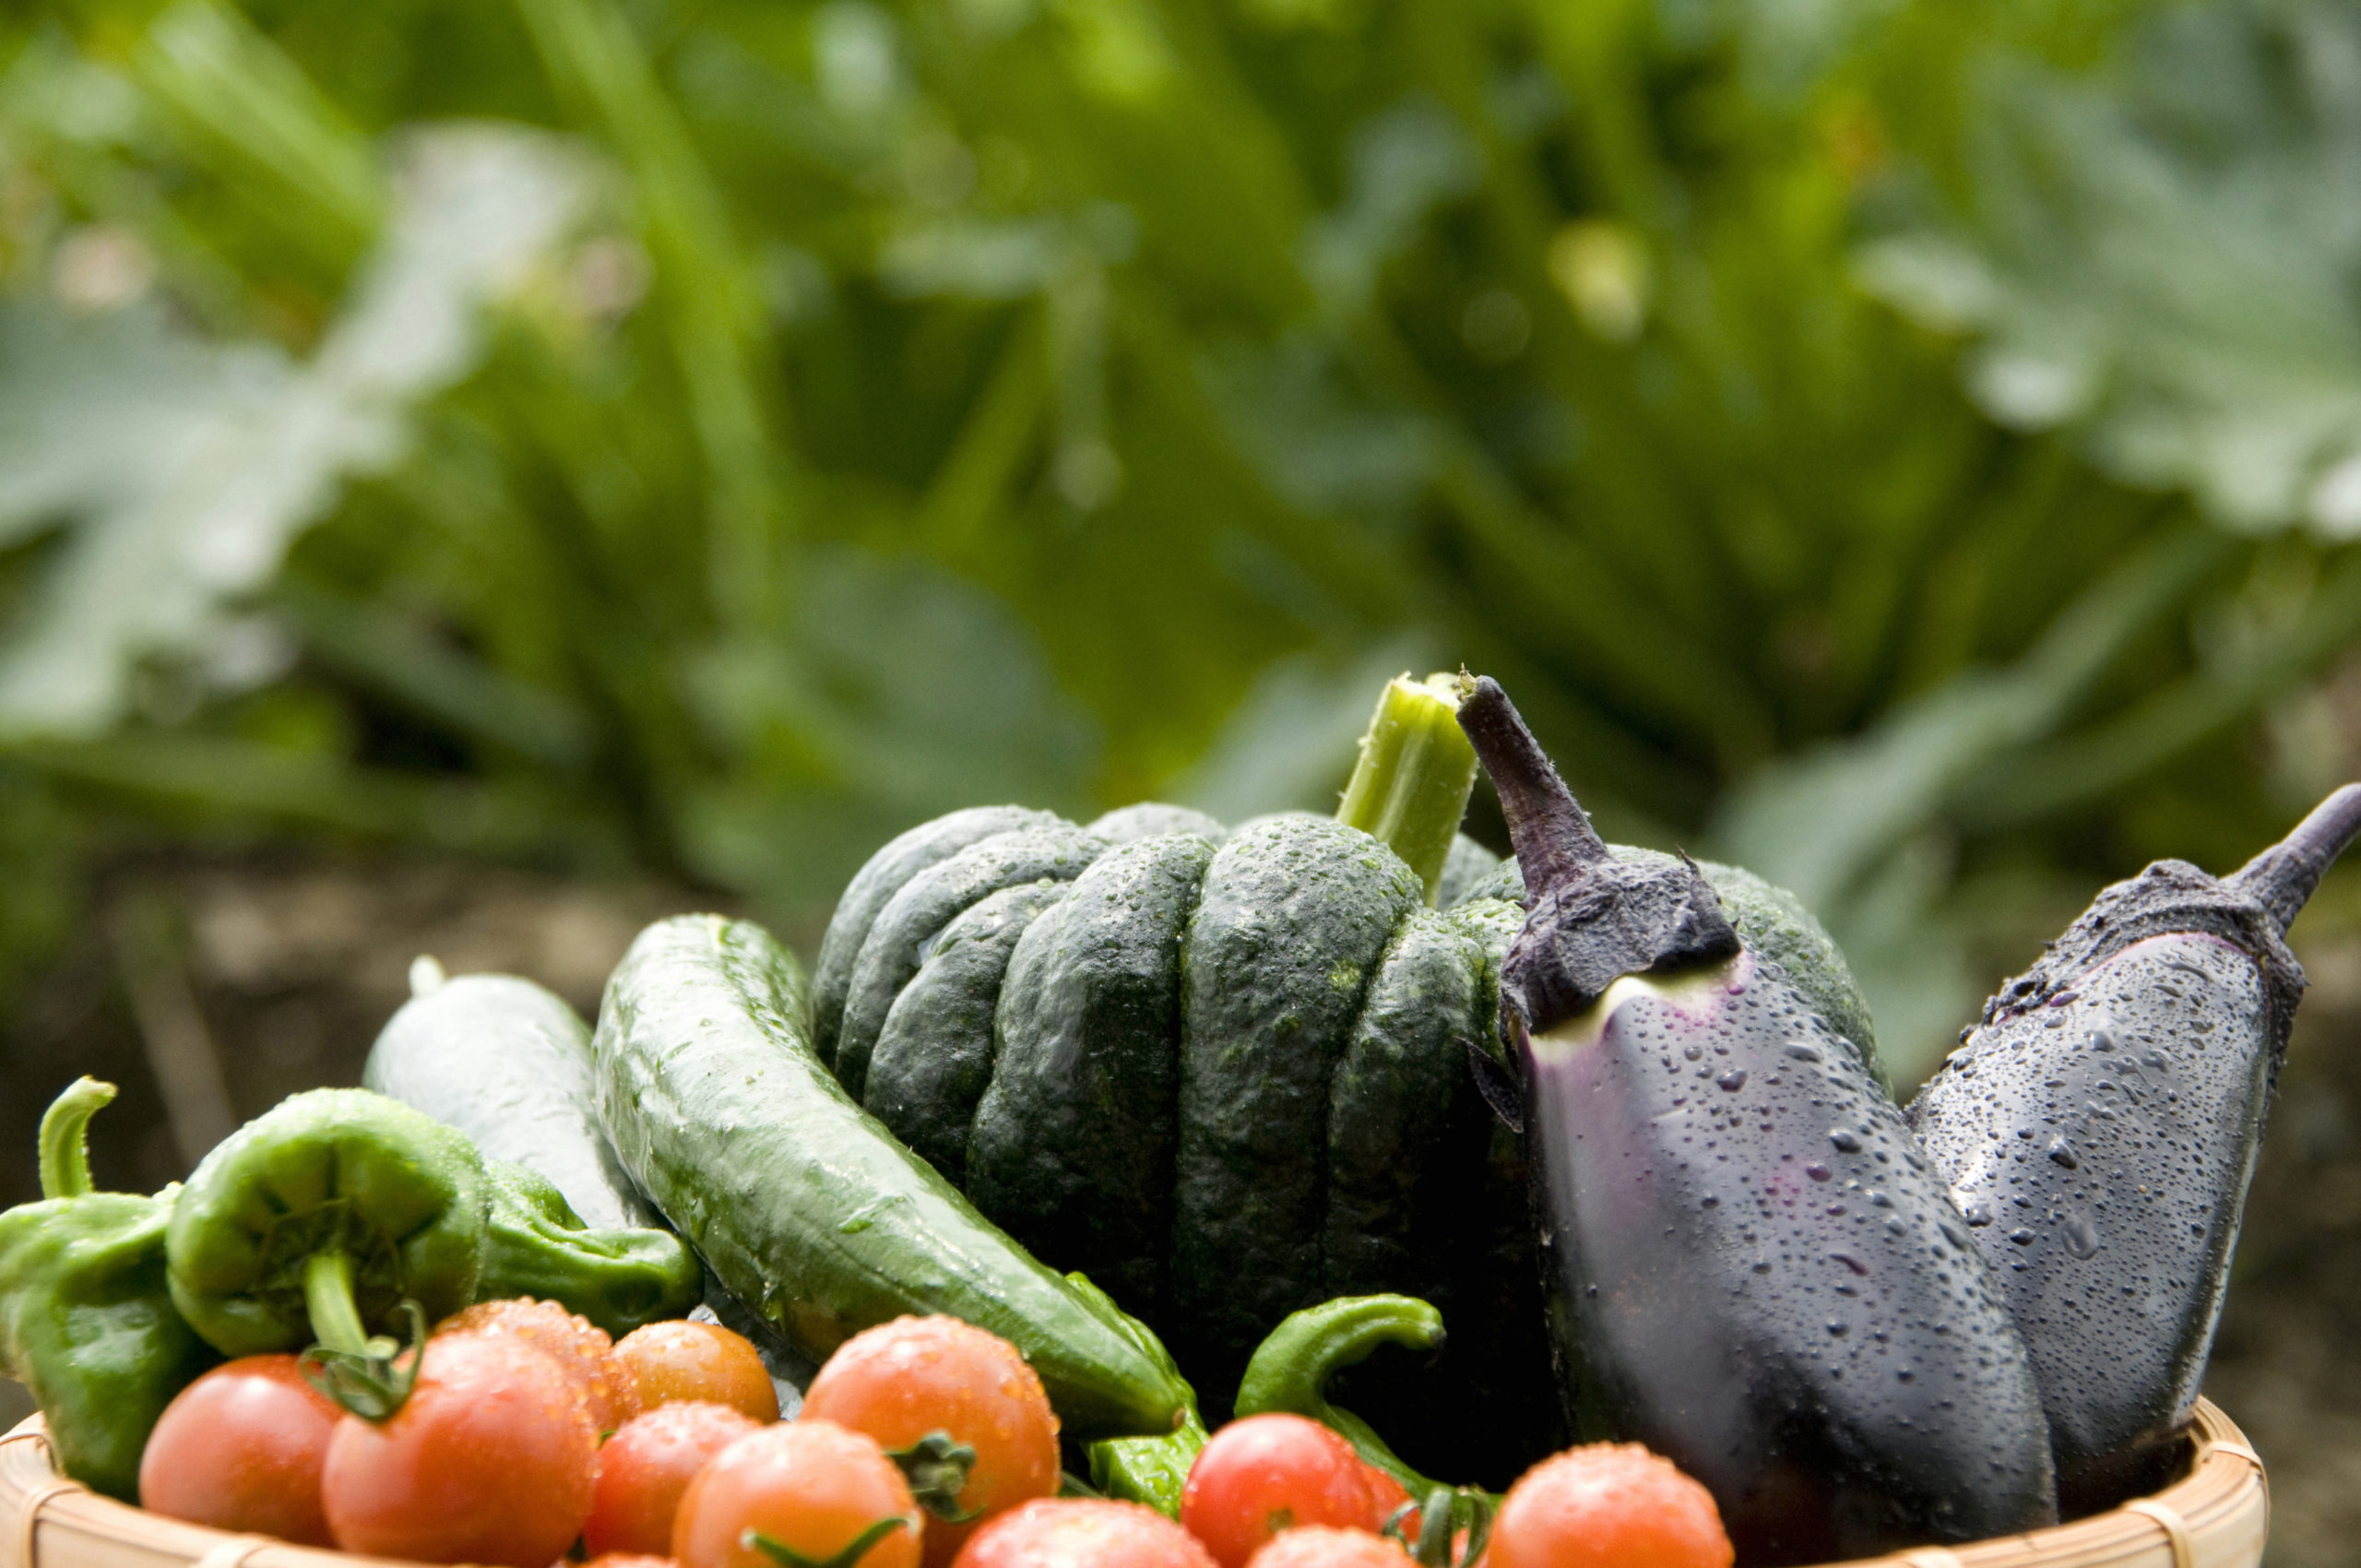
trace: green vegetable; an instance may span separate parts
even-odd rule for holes
[[[166,1236],[172,1299],[199,1335],[227,1356],[291,1350],[316,1340],[340,1401],[374,1420],[391,1414],[408,1395],[408,1370],[397,1366],[393,1341],[370,1334],[408,1318],[412,1338],[423,1338],[423,1324],[473,1301],[486,1251],[488,1191],[482,1158],[463,1134],[399,1102],[364,1089],[319,1089],[291,1097],[231,1134],[202,1160],[179,1196]]]
[[[484,1258],[476,1294],[482,1301],[526,1297],[559,1301],[617,1338],[647,1323],[683,1316],[698,1303],[703,1287],[703,1269],[691,1249],[669,1229],[653,1227],[595,1229],[586,1227],[553,1183],[530,1169],[504,1160],[485,1160],[491,1197]]]
[[[553,1183],[578,1221],[603,1229],[660,1226],[660,1218],[635,1190],[613,1156],[595,1111],[588,1030],[566,1002],[531,981],[506,975],[473,975],[446,979],[431,958],[412,966],[413,996],[388,1021],[373,1044],[362,1075],[362,1086],[397,1099],[465,1134],[487,1159],[507,1160],[532,1170]]]
[[[1153,1436],[1103,1440],[1087,1445],[1089,1466],[1094,1490],[1100,1495],[1141,1503],[1178,1519],[1185,1480],[1208,1438],[1192,1389],[1180,1423],[1169,1432]],[[1066,1277],[1078,1291],[1111,1315],[1145,1351],[1178,1381],[1181,1373],[1160,1341],[1145,1324],[1125,1313],[1085,1275],[1074,1272]]]
[[[863,1111],[828,1074],[811,1044],[803,978],[794,960],[757,926],[706,915],[666,920],[643,932],[611,978],[593,1042],[601,1114],[627,1171],[681,1229],[725,1286],[800,1350],[818,1360],[854,1332],[908,1313],[948,1313],[1014,1342],[1038,1371],[1070,1435],[1079,1438],[1170,1431],[1188,1399],[1187,1384],[1151,1355],[1115,1314],[1034,1260]]]
[[[1435,675],[1416,683],[1406,674],[1388,683],[1362,742],[1360,759],[1338,806],[1336,820],[1359,828],[1389,845],[1420,880],[1429,902],[1434,902],[1459,835],[1458,829],[1477,769],[1474,751],[1455,720],[1465,676]]]
[[[65,1090],[44,1114],[40,1132],[41,1200],[0,1212],[0,1371],[27,1385],[40,1405],[53,1446],[66,1475],[116,1499],[136,1502],[138,1463],[148,1434],[165,1407],[189,1381],[218,1359],[175,1311],[165,1278],[165,1235],[175,1190],[150,1196],[93,1192],[84,1140],[89,1118],[116,1096],[114,1087],[84,1077]]]
[[[1347,1437],[1363,1460],[1391,1474],[1415,1498],[1423,1499],[1441,1486],[1406,1465],[1365,1420],[1329,1402],[1328,1381],[1340,1370],[1363,1361],[1382,1345],[1390,1344],[1426,1353],[1439,1349],[1445,1340],[1442,1315],[1426,1301],[1402,1295],[1382,1294],[1336,1300],[1290,1314],[1257,1348],[1240,1383],[1235,1408],[1240,1417],[1270,1412],[1293,1413],[1316,1420]]]

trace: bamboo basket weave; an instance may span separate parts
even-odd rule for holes
[[[2210,1402],[2200,1400],[2195,1425],[2195,1452],[2189,1474],[2164,1491],[2099,1515],[2048,1529],[1950,1549],[1926,1548],[1874,1561],[1875,1568],[2260,1568],[2267,1532],[2269,1497],[2261,1462],[2235,1424]],[[233,1535],[155,1515],[92,1493],[58,1475],[38,1415],[0,1439],[0,1568],[373,1568],[385,1561],[295,1547],[260,1537]]]

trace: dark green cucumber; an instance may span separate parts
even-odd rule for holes
[[[801,1351],[819,1360],[851,1334],[906,1313],[949,1313],[1010,1339],[1036,1368],[1069,1433],[1078,1438],[1168,1432],[1189,1400],[1188,1386],[1148,1354],[1123,1324],[1026,1253],[860,1108],[829,1074],[812,1046],[804,982],[795,960],[759,927],[711,915],[662,921],[641,933],[611,979],[594,1042],[600,1113],[627,1171],[683,1232],[726,1287]]]
[[[813,1039],[825,1063],[834,1065],[836,1040],[859,955],[879,913],[906,884],[926,870],[986,837],[1028,827],[1050,826],[1061,823],[1054,814],[1010,805],[958,810],[902,833],[872,857],[846,887],[824,938],[813,976]]]
[[[1287,1313],[1320,1301],[1329,1087],[1370,980],[1395,926],[1425,903],[1426,886],[1404,862],[1366,834],[1325,818],[1287,815],[1241,826],[1212,859],[1184,942],[1170,1324],[1176,1352],[1211,1399],[1227,1398],[1255,1343]]]
[[[896,997],[918,971],[937,935],[962,911],[1001,889],[1046,880],[1071,881],[1106,849],[1105,842],[1055,818],[1051,824],[984,837],[911,878],[893,894],[874,921],[856,959],[833,1058],[835,1075],[856,1099],[862,1097],[870,1054]]]
[[[1112,849],[1074,883],[1069,898],[1026,931],[1009,967],[1000,1001],[998,1064],[972,1126],[967,1188],[980,1207],[1041,1255],[1086,1272],[1137,1313],[1163,1321],[1177,1116],[1181,937],[1215,849],[1205,838],[1185,833],[1147,837]]]
[[[862,1098],[865,1108],[913,1150],[955,1184],[964,1183],[971,1121],[994,1069],[994,1016],[1011,956],[1027,927],[1066,896],[1069,884],[1044,881],[1006,888],[990,895],[954,919],[931,945],[921,968],[896,999],[872,1055]]]
[[[472,975],[445,980],[429,959],[414,968],[415,995],[389,1019],[371,1049],[362,1083],[465,1134],[484,1156],[522,1165],[549,1180],[581,1222],[601,1229],[661,1226],[661,1219],[633,1185],[609,1146],[594,1103],[588,1030],[568,1004],[532,981],[504,975]]]

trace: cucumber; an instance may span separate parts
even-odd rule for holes
[[[532,981],[504,975],[473,975],[446,980],[429,958],[413,966],[413,997],[392,1016],[374,1041],[363,1070],[363,1087],[403,1102],[467,1135],[485,1157],[522,1165],[551,1182],[581,1222],[599,1229],[658,1227],[663,1221],[632,1184],[608,1144],[593,1101],[588,1029],[565,1002]]]
[[[593,1045],[599,1111],[623,1167],[688,1238],[723,1285],[801,1352],[818,1361],[851,1334],[906,1313],[950,1313],[1014,1343],[1038,1372],[1068,1434],[1078,1439],[1169,1432],[1190,1401],[1188,1386],[1147,1353],[1116,1316],[1033,1259],[857,1104],[829,1073],[812,1044],[804,980],[794,959],[758,926],[715,916],[681,916],[643,931],[611,978]]]

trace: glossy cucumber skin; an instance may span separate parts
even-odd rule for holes
[[[582,1222],[598,1229],[662,1226],[663,1220],[635,1187],[610,1146],[595,1106],[588,1030],[566,1002],[531,981],[501,974],[456,977],[403,1004],[381,1030],[364,1066],[362,1086],[401,1101],[467,1135],[485,1157],[525,1166],[552,1182]]]
[[[1930,1155],[1953,1182],[1953,1192],[2022,1328],[2045,1395],[2062,1475],[2070,1492],[2108,1492],[2143,1481],[2142,1457],[2165,1462],[2191,1416],[2218,1320],[2270,1092],[2270,994],[2255,956],[2211,932],[2148,936],[2082,971],[2050,1003],[2001,1016],[1973,1033],[1909,1108]]]
[[[1647,1443],[1709,1487],[1743,1562],[1789,1564],[1871,1555],[1928,1541],[1960,1542],[2040,1526],[2057,1518],[2048,1431],[2031,1367],[2008,1311],[1933,1165],[1868,1068],[1774,965],[1743,949],[1734,959],[1668,977],[1626,975],[1586,1011],[1530,1040],[1527,1109],[1555,1345],[1575,1374],[1579,1427]]]
[[[642,932],[611,980],[594,1041],[600,1112],[623,1164],[735,1296],[815,1361],[853,1333],[906,1313],[948,1313],[1014,1342],[1038,1372],[1069,1433],[1081,1437],[1167,1432],[1187,1401],[1187,1388],[1075,1288],[1034,1260],[854,1102],[821,1063],[811,1042],[805,986],[797,963],[759,927],[706,915],[664,921]]]

